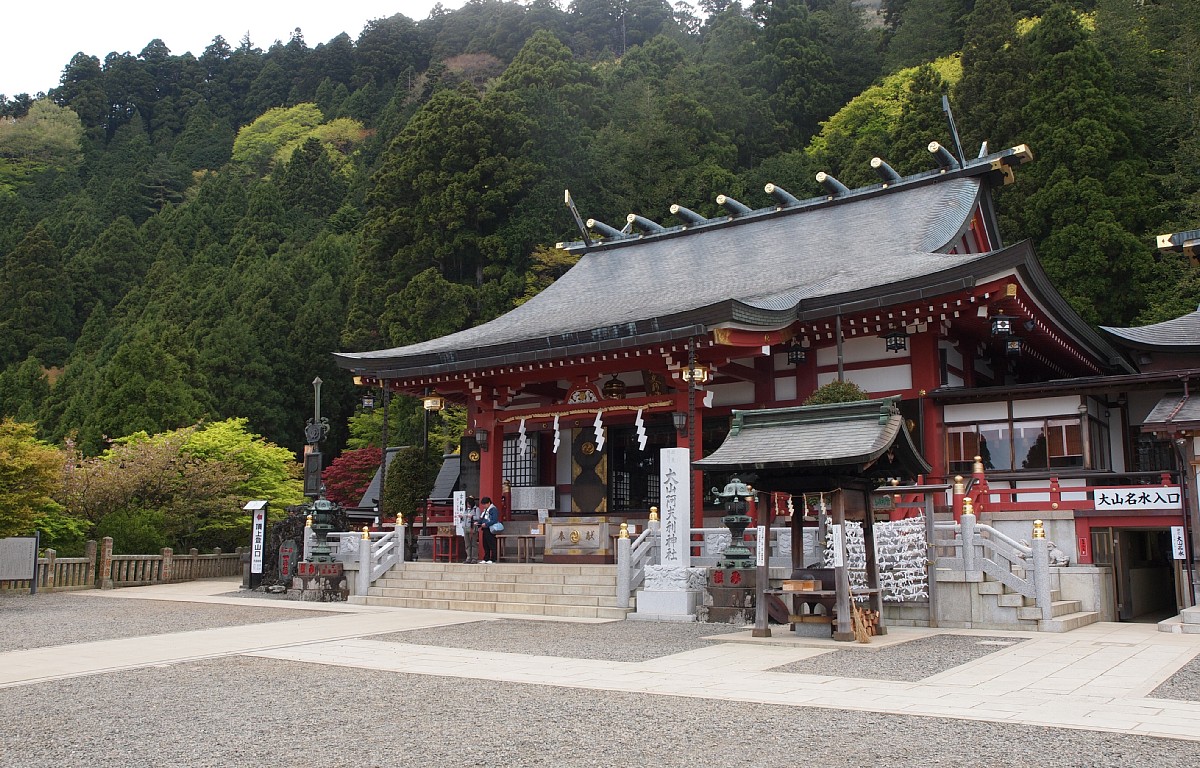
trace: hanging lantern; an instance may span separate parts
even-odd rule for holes
[[[605,399],[615,400],[616,399],[624,399],[626,391],[626,384],[618,378],[616,374],[613,374],[610,380],[603,385],[602,390]]]

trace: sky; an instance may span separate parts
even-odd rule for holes
[[[198,57],[218,34],[234,48],[247,32],[256,47],[266,50],[276,39],[286,42],[299,26],[310,49],[344,31],[354,40],[368,21],[400,13],[417,21],[425,19],[437,0],[354,0],[347,2],[320,0],[200,0],[194,3],[165,0],[116,0],[110,3],[93,0],[18,0],[6,3],[0,17],[5,33],[0,49],[0,93],[11,97],[23,92],[33,95],[57,86],[63,70],[77,52],[95,56],[102,62],[109,52],[139,54],[152,39],[161,39],[175,55],[191,52]],[[446,9],[460,8],[463,0],[441,0]]]

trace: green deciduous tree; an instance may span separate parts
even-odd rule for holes
[[[291,452],[270,444],[247,430],[244,420],[231,420],[150,435],[140,432],[118,439],[99,456],[88,458],[77,452],[68,459],[59,501],[90,524],[92,535],[112,535],[116,550],[127,552],[171,546],[177,549],[220,547],[230,549],[248,542],[250,517],[241,509],[249,499],[268,499],[279,509],[302,500],[297,464]]]
[[[277,107],[269,109],[251,123],[239,131],[234,141],[231,160],[251,173],[262,175],[270,171],[281,149],[307,136],[324,118],[319,108],[313,103],[302,103],[289,108]]]
[[[188,433],[180,451],[185,454],[208,461],[216,461],[232,467],[244,480],[234,485],[234,492],[246,500],[257,499],[270,501],[277,509],[303,502],[302,483],[300,479],[300,465],[291,451],[273,444],[249,430],[247,418],[233,418],[217,422],[203,424]]]
[[[57,486],[62,460],[60,452],[36,439],[34,425],[6,418],[0,421],[0,538],[18,535],[27,535],[33,532],[38,515],[53,513],[61,510],[52,498]]]
[[[33,103],[25,116],[15,119],[0,119],[0,192],[14,189],[17,183],[27,182],[30,175],[49,168],[64,170],[76,167],[82,159],[83,124],[71,109],[59,106],[50,100],[42,98]]]

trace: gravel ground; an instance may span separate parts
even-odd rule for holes
[[[1148,695],[1149,697],[1191,701],[1200,701],[1200,657],[1197,657],[1186,664]]]
[[[29,768],[192,766],[198,768],[270,766],[461,768],[465,766],[595,768],[654,766],[658,768],[768,768],[803,765],[856,768],[869,765],[1052,768],[1200,764],[1200,743],[1084,731],[951,720],[501,683],[474,686],[457,679],[305,665],[269,659],[234,657],[57,681],[0,690],[0,767]]]
[[[771,670],[779,672],[915,682],[994,653],[1022,641],[1022,638],[986,637],[940,634],[902,643],[870,653],[840,650],[781,666]]]
[[[534,655],[629,662],[638,662],[691,650],[712,644],[702,638],[742,630],[729,624],[685,623],[662,623],[635,621],[590,624],[500,619],[372,636],[374,640],[479,650],[503,651]]]
[[[298,611],[285,609],[101,597],[94,594],[63,592],[31,595],[24,593],[0,595],[0,652],[150,635],[279,621],[333,614],[326,611]]]

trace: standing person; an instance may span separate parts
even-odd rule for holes
[[[483,539],[483,563],[493,563],[497,555],[496,531],[492,528],[499,523],[499,511],[490,498],[486,496],[481,499],[480,525]]]
[[[478,537],[478,527],[480,512],[477,500],[469,495],[466,500],[466,510],[461,524],[460,531],[464,541],[464,563],[478,563],[476,548]]]

